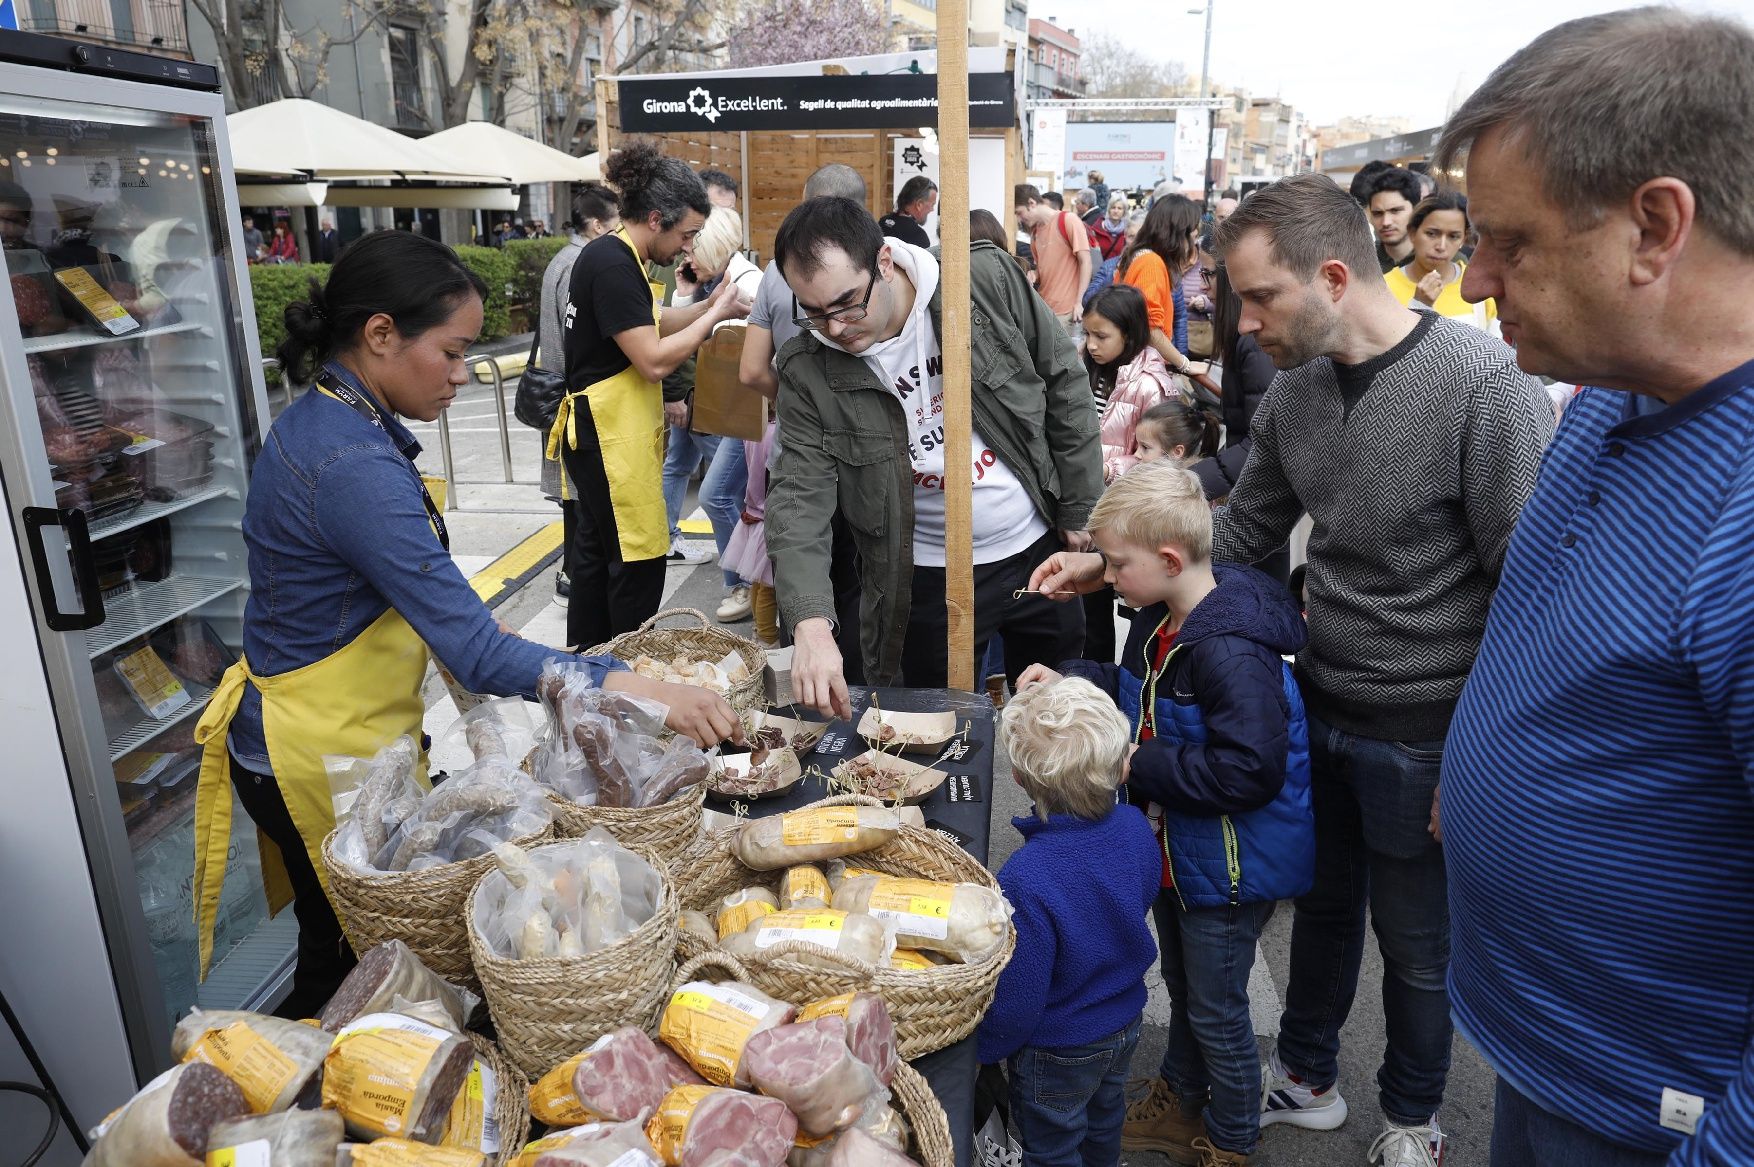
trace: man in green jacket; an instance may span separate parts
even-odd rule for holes
[[[938,263],[930,251],[883,236],[867,210],[849,199],[810,199],[789,214],[775,240],[775,258],[795,298],[794,316],[803,331],[777,355],[781,450],[767,500],[766,532],[781,609],[795,639],[791,684],[797,701],[842,718],[851,712],[834,635],[835,604],[829,577],[832,520],[838,511],[855,536],[863,588],[861,640],[869,683],[941,688],[946,683],[945,542],[943,390]],[[1004,632],[1008,672],[1077,655],[1082,638],[1082,614],[1036,596],[1014,598],[1043,552],[1089,546],[1085,525],[1103,487],[1098,414],[1077,349],[1010,257],[990,243],[976,243],[971,254],[972,327],[973,521],[976,665],[994,634]]]

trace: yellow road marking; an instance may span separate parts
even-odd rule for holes
[[[469,583],[477,595],[490,604],[512,585],[520,581],[560,547],[563,533],[563,524],[557,521],[545,526],[516,545],[471,578]]]

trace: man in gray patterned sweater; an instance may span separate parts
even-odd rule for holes
[[[1281,370],[1250,426],[1255,445],[1215,529],[1215,558],[1251,563],[1283,544],[1304,512],[1314,518],[1306,586],[1309,639],[1296,668],[1308,712],[1317,852],[1315,888],[1295,903],[1289,985],[1277,1048],[1266,1071],[1262,1120],[1325,1130],[1340,1126],[1348,1110],[1337,1088],[1339,1037],[1357,989],[1368,906],[1383,958],[1387,1047],[1378,1077],[1384,1129],[1370,1148],[1370,1161],[1388,1167],[1440,1167],[1445,1139],[1437,1123],[1453,1038],[1445,984],[1449,943],[1444,861],[1434,812],[1443,740],[1481,638],[1506,547],[1553,430],[1553,413],[1538,382],[1518,370],[1512,350],[1463,321],[1401,307],[1382,282],[1367,218],[1347,193],[1323,175],[1289,177],[1254,195],[1221,227],[1214,244],[1243,303],[1240,323]],[[1140,1150],[1180,1141],[1200,1104],[1198,1083],[1155,1085],[1129,1113],[1127,1143]],[[1102,564],[1086,556],[1059,555],[1037,569],[1030,586],[1044,590],[1100,586]]]

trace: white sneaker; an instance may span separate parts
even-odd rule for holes
[[[713,549],[686,540],[678,539],[673,541],[666,562],[671,565],[679,565],[696,566],[712,562],[717,555]]]
[[[749,585],[741,583],[732,588],[716,611],[716,619],[721,623],[733,623],[742,621],[750,618],[753,610],[751,589]]]
[[[1326,1131],[1338,1128],[1348,1117],[1348,1106],[1334,1084],[1316,1091],[1287,1071],[1275,1051],[1263,1068],[1263,1093],[1260,1122],[1262,1126],[1284,1123],[1307,1129]]]
[[[1384,1130],[1371,1145],[1368,1151],[1368,1162],[1386,1167],[1442,1167],[1446,1138],[1438,1124],[1437,1116],[1433,1115],[1427,1125],[1401,1126],[1385,1121]]]

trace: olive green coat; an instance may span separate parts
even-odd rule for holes
[[[911,600],[914,489],[906,420],[900,402],[879,382],[864,360],[827,346],[807,330],[778,353],[780,451],[766,502],[766,534],[781,611],[790,627],[812,617],[837,618],[830,578],[832,520],[837,511],[847,522],[858,548],[862,586],[861,641],[869,684],[897,683]],[[995,454],[1013,471],[1050,527],[1083,530],[1104,486],[1097,410],[1078,350],[1012,258],[989,242],[977,242],[971,252],[973,422]],[[941,286],[929,305],[937,327],[942,315]]]

